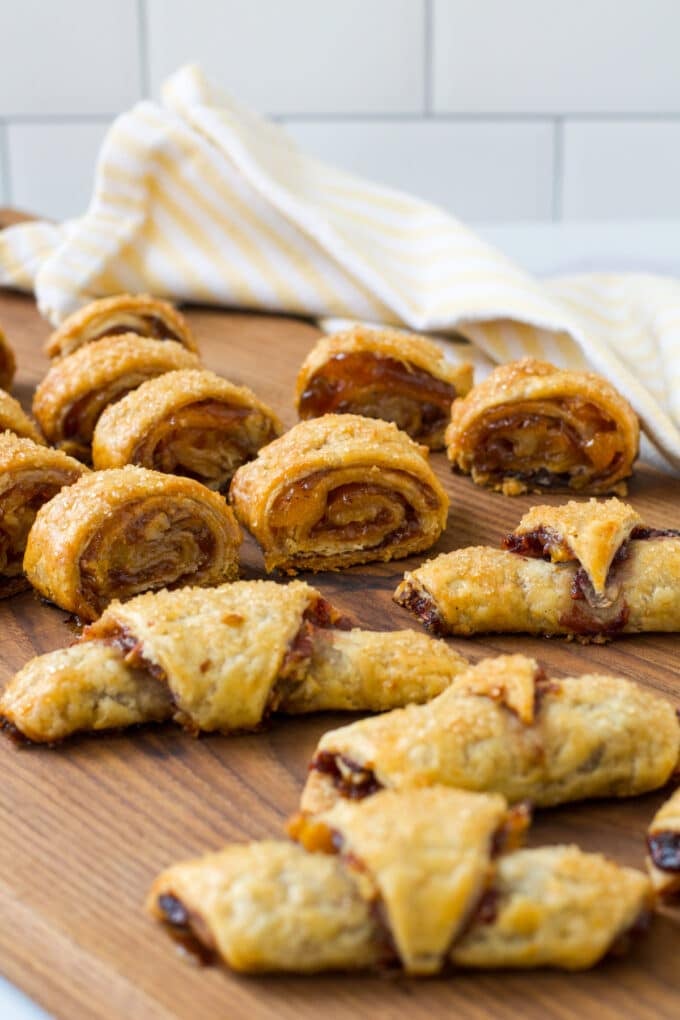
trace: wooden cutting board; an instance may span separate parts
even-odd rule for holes
[[[172,862],[218,848],[226,842],[281,835],[281,822],[295,809],[313,748],[323,731],[348,720],[340,715],[275,721],[261,733],[236,737],[216,736],[194,739],[173,727],[78,739],[58,749],[22,749],[0,738],[0,970],[56,1016],[68,1020],[158,1020],[224,1018],[370,1017],[545,1018],[614,1020],[621,1017],[677,1019],[680,1014],[680,913],[664,912],[626,958],[608,961],[592,972],[575,975],[548,972],[463,974],[423,981],[373,976],[239,978],[218,968],[200,968],[183,956],[141,909],[146,891],[156,873]],[[194,309],[188,313],[207,365],[235,382],[248,385],[279,412],[287,425],[293,425],[292,393],[297,367],[319,333],[311,324],[295,319]],[[607,646],[584,647],[563,641],[502,637],[451,642],[473,660],[506,650],[536,655],[556,676],[591,670],[618,673],[659,690],[680,704],[679,639],[675,636],[633,636]],[[586,849],[604,851],[623,864],[643,866],[645,826],[666,794],[662,792],[634,800],[574,805],[538,814],[531,832],[532,844],[572,840]],[[485,492],[463,478],[453,477],[442,453],[432,460],[452,499],[449,527],[433,552],[479,543],[495,544],[536,498],[511,499]],[[76,635],[65,614],[29,593],[0,603],[0,684],[32,656],[69,643]],[[308,578],[365,627],[388,629],[410,626],[412,619],[390,602],[392,590],[411,561]],[[48,367],[40,349],[49,330],[29,298],[1,291],[0,322],[16,349],[20,368],[14,391],[28,409],[33,388]],[[680,483],[649,469],[638,471],[629,498],[651,526],[680,528]],[[253,542],[247,539],[243,553],[243,577],[262,577],[262,557]]]

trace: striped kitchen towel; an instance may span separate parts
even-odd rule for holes
[[[116,293],[145,291],[179,300],[390,324],[424,332],[463,335],[496,363],[532,354],[566,367],[589,367],[612,380],[635,407],[652,442],[676,468],[680,468],[680,281],[644,275],[588,275],[537,282],[436,206],[331,168],[301,152],[285,131],[213,89],[197,67],[184,67],[165,83],[162,104],[144,101],[114,121],[98,160],[93,198],[83,218],[60,225],[38,222],[18,225],[0,233],[0,284],[35,291],[41,312],[54,324],[92,298]]]

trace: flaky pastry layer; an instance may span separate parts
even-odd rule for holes
[[[49,338],[44,351],[51,358],[59,358],[67,355],[86,344],[101,338],[124,333],[131,333],[155,339],[176,341],[191,351],[197,351],[197,345],[187,321],[169,302],[146,295],[122,294],[93,301],[69,316]]]
[[[29,586],[23,575],[23,558],[29,531],[41,506],[48,501],[62,488],[73,483],[87,471],[83,465],[61,452],[18,436],[11,432],[0,433],[0,599]]]
[[[14,353],[2,329],[0,327],[0,389],[9,390],[13,381],[16,369],[16,361]]]
[[[473,481],[510,495],[549,489],[597,494],[615,493],[625,495],[625,479],[631,475],[639,446],[639,422],[630,405],[608,381],[592,373],[560,370],[548,363],[527,358],[497,368],[465,397],[453,404],[450,424],[446,433],[447,455],[457,469],[472,476]]]
[[[281,434],[283,429],[278,417],[247,388],[239,387],[207,370],[185,369],[166,373],[146,382],[103,411],[94,432],[92,448],[94,468],[101,469],[133,464],[173,474],[190,476],[217,491],[225,491],[236,469],[255,456],[258,450]]]
[[[319,742],[301,802],[302,809],[313,812],[324,810],[341,798],[360,799],[384,788],[402,790],[439,784],[471,790],[500,792],[512,802],[527,800],[541,807],[585,798],[633,796],[662,786],[676,769],[680,747],[680,724],[671,704],[624,678],[590,675],[559,679],[547,678],[534,660],[517,655],[484,660],[461,675],[440,695],[424,706],[411,706],[325,733]]]
[[[263,548],[267,570],[336,569],[355,564],[399,558],[432,546],[445,527],[449,499],[432,470],[421,447],[390,423],[349,414],[327,416],[302,422],[260,451],[255,460],[236,471],[229,494],[238,519],[248,528]]]
[[[49,600],[85,620],[94,620],[114,598],[127,598],[152,589],[189,584],[210,586],[238,576],[238,550],[242,536],[233,514],[222,498],[195,481],[130,466],[86,475],[74,485],[62,490],[40,509],[29,534],[23,567],[32,585]]]
[[[33,412],[48,440],[68,453],[86,461],[90,459],[92,437],[98,420],[104,409],[149,379],[177,369],[199,367],[200,362],[197,356],[175,341],[162,341],[128,333],[100,339],[80,348],[54,364],[37,388],[33,399]]]
[[[472,365],[449,363],[440,348],[424,337],[391,330],[356,326],[344,332],[321,338],[307,356],[299,372],[296,385],[296,403],[300,417],[306,419],[328,413],[352,413],[393,422],[416,440],[434,449],[444,448],[444,430],[449,420],[451,401],[468,393],[472,384]]]
[[[45,445],[45,441],[38,428],[28,415],[24,412],[19,402],[3,390],[0,389],[0,433],[11,432],[18,436],[32,440],[36,444]]]

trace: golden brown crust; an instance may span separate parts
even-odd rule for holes
[[[680,787],[662,805],[656,813],[649,827],[647,838],[648,855],[646,862],[652,883],[657,893],[664,897],[675,897],[680,891]]]
[[[647,919],[653,906],[653,895],[648,881],[642,873],[632,868],[623,868],[600,854],[586,854],[575,846],[552,846],[518,851],[499,858],[488,907],[491,918],[475,919],[451,952],[452,963],[463,967],[486,968],[528,968],[548,966],[574,971],[590,968]]]
[[[72,484],[87,470],[83,465],[59,451],[51,449],[10,432],[0,433],[0,598],[10,595],[29,586],[23,575],[23,556],[29,532],[39,508],[65,486]]]
[[[194,481],[131,466],[88,474],[42,507],[29,534],[24,563],[25,572],[34,587],[48,599],[85,620],[94,620],[113,598],[129,598],[142,591],[191,583],[208,587],[237,576],[240,531],[232,513],[222,498]]]
[[[16,369],[16,361],[14,353],[2,329],[0,327],[0,389],[6,390],[10,390]]]
[[[84,630],[83,641],[116,648],[130,674],[125,681],[126,707],[133,696],[135,679],[140,679],[140,697],[147,698],[149,683],[160,684],[171,702],[173,718],[193,732],[218,730],[225,732],[258,728],[271,712],[300,713],[328,710],[383,710],[428,699],[443,691],[468,664],[444,643],[408,631],[376,634],[355,629],[345,630],[351,623],[306,583],[296,581],[286,585],[262,581],[230,583],[214,589],[185,588],[142,595],[125,603],[113,602],[98,620]],[[22,672],[5,688],[5,715],[29,741],[60,741],[78,731],[105,728],[103,708],[114,695],[109,677],[103,676],[100,690],[96,675],[74,673],[69,685],[63,685],[61,674],[51,670],[51,659],[46,658],[47,676],[40,678],[41,659],[34,659],[30,676],[36,680],[34,690]],[[125,725],[118,715],[112,725]]]
[[[504,800],[444,789],[397,794],[381,793],[365,804],[341,804],[321,819],[304,819],[296,826],[310,852],[294,844],[271,841],[226,847],[222,852],[172,866],[155,880],[146,901],[150,915],[226,962],[233,969],[246,972],[275,971],[309,973],[332,969],[358,970],[401,962],[411,974],[436,973],[446,963],[476,967],[524,967],[548,965],[575,971],[593,966],[648,914],[652,901],[650,884],[645,875],[569,845],[508,852],[497,858],[489,849],[505,813]]]
[[[11,432],[18,436],[27,438],[38,444],[45,445],[45,441],[36,425],[24,411],[18,401],[0,388],[0,433],[7,431]]]
[[[291,833],[308,849],[315,850],[321,831],[327,831],[329,844],[346,860],[348,869],[355,872],[367,900],[378,900],[404,970],[413,974],[435,974],[441,969],[450,946],[459,935],[489,883],[497,837],[507,819],[507,803],[501,795],[481,795],[438,786],[405,795],[385,790],[362,802],[339,801],[329,810],[312,818],[299,817],[291,823]]]
[[[676,767],[680,745],[680,724],[671,705],[650,692],[622,678],[593,675],[547,680],[533,660],[520,656],[505,656],[482,661],[455,679],[449,688],[424,706],[411,706],[326,733],[319,743],[301,805],[307,811],[325,810],[340,797],[367,795],[382,787],[398,790],[441,784],[471,790],[500,792],[512,802],[527,800],[541,807],[591,797],[632,796],[664,785]],[[533,688],[531,721],[522,707],[527,705],[527,680]]]
[[[639,516],[629,507],[615,499],[604,503],[569,503],[564,507],[536,507],[526,515],[517,531],[505,539],[506,550],[473,546],[436,557],[406,575],[394,594],[395,601],[414,613],[433,633],[466,635],[487,632],[501,632],[575,636],[580,640],[602,641],[622,633],[680,631],[680,533],[659,531],[638,525]],[[552,557],[555,562],[547,562],[542,557]]]
[[[448,497],[424,456],[425,450],[390,423],[349,414],[329,415],[303,422],[260,451],[257,458],[236,471],[229,495],[239,520],[252,532],[264,550],[266,570],[335,570],[349,565],[404,557],[432,546],[447,523]]]
[[[225,491],[236,469],[255,456],[258,450],[282,433],[282,426],[276,415],[247,388],[237,386],[207,370],[184,369],[166,373],[146,382],[103,411],[94,432],[92,448],[94,468],[101,469],[133,464],[169,473],[194,477],[213,490]]]
[[[472,385],[473,370],[471,364],[453,364],[447,361],[439,347],[423,336],[391,330],[356,326],[344,332],[321,338],[305,359],[297,378],[295,400],[300,417],[306,419],[326,413],[351,413],[392,421],[416,440],[435,450],[444,447],[444,433],[453,400],[468,393]]]
[[[33,412],[48,440],[68,453],[86,461],[90,459],[90,446],[96,424],[104,409],[150,378],[178,369],[199,367],[197,356],[175,341],[161,341],[131,334],[123,334],[97,340],[78,350],[54,364],[36,390],[33,402]]]
[[[547,363],[528,358],[498,367],[463,399],[455,402],[446,435],[447,455],[456,468],[471,475],[473,481],[510,495],[549,489],[598,494],[614,493],[625,495],[625,479],[631,475],[639,446],[639,422],[630,405],[609,382],[592,373],[563,371]]]
[[[122,294],[93,301],[69,316],[49,338],[45,347],[45,352],[49,358],[59,358],[70,354],[81,346],[106,336],[129,333],[161,340],[174,340],[192,352],[197,352],[197,345],[187,321],[169,302],[143,294],[138,295]]]
[[[73,645],[32,659],[17,673],[4,690],[0,699],[0,720],[29,741],[39,743],[55,743],[78,731],[96,731],[167,720],[172,714],[172,701],[167,687],[143,672],[134,669],[125,663],[122,651],[104,643],[92,641]]]
[[[536,536],[542,540],[544,558],[549,558],[552,563],[575,561],[584,569],[596,594],[604,595],[608,576],[613,560],[625,542],[629,540],[634,528],[642,523],[640,516],[633,508],[613,497],[604,501],[591,500],[586,503],[572,501],[560,506],[535,506],[524,516],[512,536],[524,538]],[[512,542],[506,542],[506,547],[512,548]]]

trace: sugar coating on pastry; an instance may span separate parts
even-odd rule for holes
[[[630,506],[613,497],[605,501],[590,500],[586,503],[571,501],[561,506],[535,506],[524,516],[516,529],[504,542],[504,547],[526,555],[538,553],[553,562],[577,561],[586,572],[595,592],[600,595],[604,593],[608,575],[614,559],[635,528],[642,523],[640,515]]]
[[[621,867],[601,854],[583,853],[577,846],[551,846],[517,851],[499,858],[490,894],[482,905],[481,919],[475,919],[452,949],[452,962],[464,967],[485,968],[528,968],[551,966],[575,971],[592,967],[627,934],[643,924],[651,914],[653,898],[648,879],[638,870]]]
[[[504,797],[494,794],[482,795],[438,786],[405,795],[387,789],[362,802],[338,801],[330,810],[314,816],[294,818],[289,830],[308,850],[335,848],[355,871],[368,899],[379,900],[403,967],[410,973],[431,974],[440,971],[448,950],[461,931],[488,884],[492,860],[509,811]]]
[[[0,695],[0,718],[4,725],[28,741],[39,743],[55,743],[77,731],[96,731],[152,722],[162,722],[172,716],[172,702],[168,688],[150,676],[127,665],[120,650],[101,642],[80,643],[33,658],[15,676]]]
[[[36,390],[33,402],[33,412],[48,441],[84,461],[90,460],[90,446],[97,422],[104,409],[147,380],[174,369],[199,367],[200,362],[197,356],[175,341],[162,341],[127,333],[97,340],[54,363]]]
[[[454,402],[446,434],[447,456],[456,469],[471,475],[473,481],[510,495],[547,490],[626,495],[625,479],[631,475],[639,447],[639,423],[633,409],[610,382],[592,373],[561,370],[546,362],[529,358],[499,366],[464,398]]]
[[[591,797],[632,796],[664,785],[676,767],[680,749],[680,724],[671,704],[633,682],[617,677],[589,675],[557,679],[546,677],[534,660],[518,655],[482,661],[457,677],[444,692],[423,706],[409,706],[326,733],[319,742],[302,800],[303,811],[324,810],[339,798],[361,799],[383,788],[402,790],[439,784],[470,790],[500,792],[511,802],[527,800],[541,807]]]
[[[104,410],[95,428],[92,445],[94,466],[98,469],[117,467],[130,463],[169,473],[193,477],[214,490],[225,491],[237,467],[256,456],[258,450],[281,434],[283,428],[277,416],[247,388],[239,387],[211,372],[199,369],[179,369],[149,380]]]
[[[1,327],[0,330],[0,389],[5,390],[9,390],[12,384],[16,369],[16,361],[14,353]]]
[[[0,432],[12,432],[18,436],[30,439],[35,443],[44,445],[45,441],[36,425],[24,411],[18,401],[0,388]]]
[[[0,433],[0,598],[10,595],[29,586],[23,575],[23,557],[29,532],[39,508],[65,486],[72,484],[88,470],[83,465],[61,452],[36,443],[31,439],[20,437],[11,432]]]
[[[424,337],[392,330],[356,326],[346,331],[321,338],[307,356],[299,372],[296,385],[296,403],[300,417],[305,419],[329,413],[351,413],[392,421],[416,440],[434,449],[444,448],[444,430],[449,420],[451,401],[468,393],[472,384],[472,365],[448,362],[439,346]]]
[[[237,516],[263,547],[266,570],[278,568],[287,571],[337,569],[356,564],[403,557],[430,547],[439,537],[446,523],[449,499],[426,459],[426,451],[391,423],[349,414],[329,415],[302,422],[260,451],[255,460],[236,471],[229,494]]]
[[[524,517],[518,529],[505,538],[503,551],[487,547],[469,547],[438,556],[405,575],[393,596],[396,602],[414,614],[432,633],[465,635],[488,632],[528,633],[574,637],[581,641],[603,642],[623,633],[680,631],[680,531],[646,527],[632,508],[615,499],[600,503],[592,501],[557,507],[535,507]]]
[[[680,787],[662,805],[656,813],[649,827],[647,837],[647,866],[653,886],[658,893],[666,898],[676,896],[680,891]]]
[[[87,474],[74,485],[62,490],[39,510],[28,538],[23,568],[32,585],[49,600],[85,620],[94,620],[113,598],[128,598],[147,590],[191,584],[211,586],[236,577],[241,534],[232,512],[222,497],[194,481],[132,466]]]
[[[361,970],[399,965],[412,975],[437,973],[447,964],[486,968],[552,966],[574,971],[592,966],[641,926],[652,906],[651,886],[645,875],[569,845],[525,850],[494,845],[510,816],[501,798],[441,789],[377,794],[369,803],[343,803],[320,817],[295,818],[291,829],[302,845],[272,841],[227,846],[223,851],[171,866],[154,881],[147,899],[147,911],[170,930],[239,971],[310,973],[334,969]]]
[[[126,333],[131,333],[160,340],[170,340],[178,342],[190,351],[197,351],[197,345],[187,321],[169,302],[147,295],[122,294],[93,301],[68,316],[49,338],[44,351],[51,359],[68,355],[81,346],[101,338]]]

